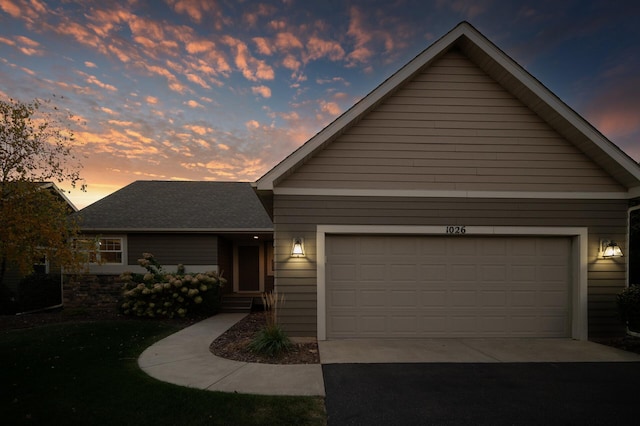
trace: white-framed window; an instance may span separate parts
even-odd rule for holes
[[[77,248],[81,251],[86,253],[87,262],[91,264],[100,264],[105,265],[114,264],[119,265],[123,264],[123,245],[123,238],[119,237],[100,237],[96,238],[76,239]]]

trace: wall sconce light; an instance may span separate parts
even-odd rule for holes
[[[601,240],[600,246],[603,259],[604,258],[609,258],[622,257],[623,254],[619,246],[616,242],[609,240]]]
[[[300,257],[305,257],[304,248],[304,239],[300,237],[297,237],[293,239],[292,251],[291,252],[291,257],[302,258]]]

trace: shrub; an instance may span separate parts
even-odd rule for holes
[[[266,325],[258,332],[249,345],[249,349],[254,352],[273,357],[278,355],[284,351],[289,350],[292,346],[292,342],[278,323],[278,306],[284,304],[284,294],[279,299],[276,291],[262,294],[262,299],[265,310]]]
[[[617,304],[619,313],[621,318],[627,325],[630,330],[636,332],[640,332],[640,285],[630,285],[617,295]]]
[[[54,275],[38,273],[34,273],[20,280],[18,288],[18,299],[21,311],[28,311],[40,309],[60,304],[62,303],[61,286],[61,277],[58,275]]]
[[[126,272],[120,276],[123,286],[123,300],[119,308],[124,314],[142,317],[161,317],[172,318],[176,316],[184,317],[188,314],[197,313],[216,314],[220,306],[221,290],[226,280],[215,272],[210,272],[194,274],[187,274],[182,264],[175,273],[166,273],[152,254],[144,253],[138,263],[148,271],[143,274],[134,274],[130,272]]]

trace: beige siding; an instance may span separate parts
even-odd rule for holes
[[[439,190],[527,191],[626,191],[617,182],[528,108],[459,52],[453,50],[427,68],[307,162],[281,183],[279,187],[317,188],[404,189]]]
[[[627,214],[627,201],[611,200],[513,200],[491,199],[435,199],[352,197],[313,197],[275,195],[274,200],[276,259],[276,283],[278,291],[285,293],[287,301],[281,312],[281,318],[287,330],[293,335],[316,335],[316,291],[316,224],[393,225],[435,225],[504,226],[587,227],[589,231],[588,256],[589,331],[592,336],[619,331],[620,327],[615,308],[615,294],[625,286],[626,268],[624,260],[602,260],[597,258],[600,238],[613,238],[626,250]],[[293,237],[304,237],[307,257],[302,259],[294,259],[289,257]]]
[[[190,265],[216,265],[218,260],[217,236],[209,234],[148,234],[130,234],[127,236],[128,252],[128,265],[137,265],[137,260],[141,258],[143,253],[151,253],[163,265],[189,264]]]

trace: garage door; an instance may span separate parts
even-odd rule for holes
[[[327,338],[488,337],[570,337],[571,239],[564,237],[500,237],[376,236],[326,235],[326,299]]]

